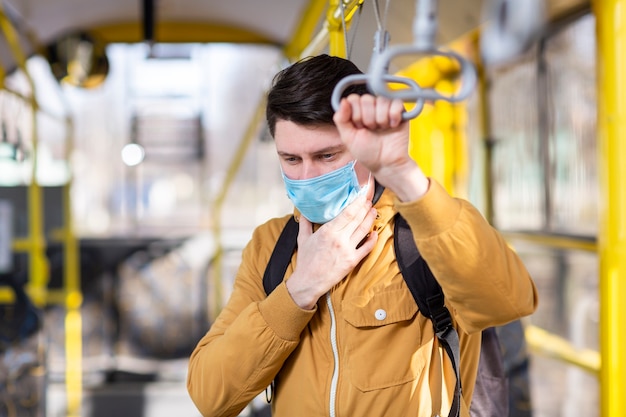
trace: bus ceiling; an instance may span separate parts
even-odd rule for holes
[[[339,0],[280,0],[257,2],[242,0],[208,0],[201,2],[193,0],[138,0],[134,2],[123,0],[84,0],[77,2],[66,0],[3,0],[1,12],[14,27],[23,51],[27,56],[54,48],[71,38],[93,39],[97,44],[146,42],[179,43],[201,43],[220,42],[273,44],[287,49],[297,39],[311,40],[324,24],[325,19],[332,14],[327,9],[341,4]],[[446,44],[479,27],[484,23],[487,8],[497,6],[498,0],[438,0],[438,24],[437,43]],[[387,25],[394,28],[391,43],[409,43],[413,38],[411,19],[416,9],[416,0],[389,0]],[[586,0],[546,0],[548,18],[552,20],[589,5]],[[0,41],[0,66],[8,73],[18,66],[6,38]],[[369,57],[371,50],[371,39],[361,42],[354,42],[354,57]],[[362,34],[373,33],[374,21],[359,22]],[[343,0],[345,8],[359,2],[365,7],[371,7],[370,0]],[[104,62],[99,69],[104,70]]]

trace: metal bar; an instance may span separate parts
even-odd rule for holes
[[[537,354],[559,360],[579,367],[589,372],[599,375],[601,368],[601,358],[599,352],[588,349],[579,349],[575,347],[567,340],[546,331],[533,325],[527,325],[525,328],[525,338],[530,349]]]
[[[80,281],[80,254],[78,241],[74,233],[71,203],[71,188],[73,181],[71,176],[63,188],[63,218],[64,268],[64,279],[63,283],[65,291],[64,303],[66,312],[65,328],[66,386],[68,409],[68,417],[73,416],[79,417],[81,415],[82,389],[83,382],[82,375],[83,370],[82,355],[82,322],[81,307],[83,299]],[[73,147],[73,122],[69,116],[66,121],[66,160],[69,161]]]
[[[16,91],[11,88],[6,86],[2,86],[1,91],[5,92],[26,102],[28,102],[32,99],[27,95],[23,94],[20,92]],[[50,117],[55,120],[60,121],[65,120],[65,117],[54,113],[49,110],[42,107],[37,102],[37,110],[40,114],[44,114]],[[2,81],[3,76],[0,76],[0,81]],[[0,72],[4,71],[0,67]]]
[[[311,42],[304,48],[300,54],[300,59],[308,56],[314,56],[320,54],[329,42],[329,36],[328,29],[324,26],[315,36]]]
[[[596,18],[598,118],[597,128],[598,148],[598,170],[600,182],[600,209],[598,247],[600,266],[600,348],[603,364],[600,375],[600,403],[602,416],[623,416],[626,409],[626,397],[623,392],[626,385],[626,307],[624,301],[626,297],[626,107],[624,100],[626,96],[626,56],[623,52],[626,47],[626,34],[623,23],[626,19],[626,0],[596,0],[591,3]]]
[[[597,253],[598,246],[595,238],[591,237],[549,233],[518,231],[501,231],[501,234],[508,240],[522,240],[546,246],[562,249],[575,250],[579,250]]]
[[[156,31],[156,37],[159,42],[170,43],[209,43],[214,42],[276,44],[273,40],[262,34],[242,28],[235,28],[231,26],[198,22],[159,21]],[[142,26],[140,22],[125,22],[91,27],[89,33],[93,35],[106,44],[115,43],[138,43],[143,42]]]
[[[494,209],[493,188],[494,178],[492,165],[493,163],[493,151],[495,143],[493,137],[491,122],[491,108],[489,98],[489,84],[484,64],[480,58],[480,54],[476,54],[477,66],[477,74],[478,106],[480,110],[480,131],[483,148],[483,153],[482,170],[483,176],[482,181],[484,193],[483,202],[484,206],[483,209],[485,218],[490,224],[494,224]],[[475,50],[479,50],[480,32],[475,32],[473,36]]]
[[[43,203],[42,192],[37,179],[38,142],[39,144],[37,117],[39,110],[34,82],[26,66],[26,56],[23,52],[15,29],[5,14],[0,3],[0,24],[17,64],[27,79],[31,90],[30,103],[32,110],[32,168],[31,181],[28,188],[28,206],[29,234],[27,246],[29,253],[29,290],[35,304],[42,306],[49,302],[47,291],[49,265],[45,252],[46,243],[43,227]],[[78,265],[77,261],[78,245],[71,231],[69,184],[64,188],[64,219],[66,228],[64,237],[65,245],[65,274],[64,278],[66,314],[65,327],[66,378],[67,417],[77,417],[81,415],[82,389],[82,320],[80,310],[82,296],[79,289]],[[71,132],[68,131],[68,158],[71,145]],[[68,117],[68,129],[72,127]]]
[[[347,47],[344,35],[343,15],[345,18],[345,4],[343,4],[343,0],[330,0],[328,13],[327,14],[326,26],[329,34],[329,55],[345,58],[347,57]],[[338,10],[339,12],[338,19],[336,16]],[[342,7],[344,8],[342,13]]]
[[[29,231],[28,237],[30,241],[29,250],[29,290],[35,304],[41,306],[45,304],[45,293],[47,288],[48,272],[48,263],[45,254],[45,239],[43,229],[42,194],[41,189],[37,181],[38,132],[37,119],[38,104],[36,98],[35,84],[26,67],[26,57],[21,48],[18,35],[4,11],[2,4],[0,2],[0,26],[10,48],[12,54],[18,66],[25,76],[29,85],[31,92],[29,103],[31,107],[32,141],[32,158],[31,181],[27,190]]]
[[[154,0],[143,0],[142,5],[143,27],[143,40],[149,43],[154,42],[155,38],[154,36],[155,32],[155,7]]]
[[[290,42],[284,47],[283,51],[288,60],[293,61],[297,59],[312,39],[314,31],[327,5],[327,0],[311,0],[308,4],[297,27],[296,31],[291,38]]]
[[[543,215],[544,229],[549,230],[552,226],[552,214],[553,210],[552,205],[552,181],[554,169],[553,159],[550,150],[551,146],[550,141],[549,111],[550,107],[546,92],[549,90],[548,85],[548,74],[547,65],[544,50],[545,44],[543,40],[539,43],[537,54],[537,72],[536,91],[538,104],[537,109],[539,152],[539,156],[541,163],[543,179]]]
[[[343,36],[343,26],[341,18],[340,0],[330,0],[329,10],[328,10],[325,23],[322,28],[313,38],[310,44],[305,47],[300,55],[300,58],[319,54],[328,44],[329,48],[329,54],[337,56],[345,56],[345,39]],[[344,14],[347,28],[348,28],[354,15],[364,0],[344,0]],[[343,51],[341,51],[341,44],[343,44]],[[338,35],[342,39],[337,39]]]
[[[266,103],[266,98],[264,94],[256,106],[256,110],[247,127],[247,129],[231,162],[221,188],[214,201],[212,210],[213,216],[213,227],[214,237],[217,244],[216,253],[213,260],[212,275],[213,287],[211,293],[213,297],[212,310],[209,312],[211,320],[215,319],[222,309],[223,295],[222,273],[223,265],[223,253],[221,216],[224,203],[236,176],[242,166],[244,158],[249,148],[257,136],[259,128],[264,119]]]

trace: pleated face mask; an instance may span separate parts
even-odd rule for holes
[[[361,188],[354,168],[356,161],[352,161],[343,167],[317,177],[301,180],[295,180],[287,178],[284,173],[282,174],[288,196],[300,213],[313,223],[323,224],[333,219],[361,193],[366,191],[367,186]]]

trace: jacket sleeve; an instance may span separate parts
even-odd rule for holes
[[[448,304],[460,325],[468,334],[490,326],[500,325],[532,313],[536,308],[538,300],[536,287],[521,260],[502,237],[468,201],[450,197],[440,184],[431,179],[430,189],[419,201],[406,203],[396,201],[397,209],[407,221],[413,233],[418,248],[442,287]]]
[[[244,407],[270,384],[286,359],[299,343],[300,335],[315,312],[300,309],[292,300],[283,282],[269,296],[265,296],[262,281],[263,271],[276,240],[267,239],[267,224],[255,230],[252,240],[243,251],[241,265],[235,279],[233,291],[228,302],[208,332],[200,341],[190,357],[187,381],[187,388],[193,401],[203,416],[237,416]]]

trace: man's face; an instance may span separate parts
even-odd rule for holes
[[[302,180],[316,177],[343,167],[354,159],[342,141],[336,127],[330,125],[312,126],[302,126],[290,121],[279,120],[276,124],[274,137],[277,151],[283,172],[289,179]],[[359,181],[363,184],[367,179],[368,172],[357,163],[355,167]]]

